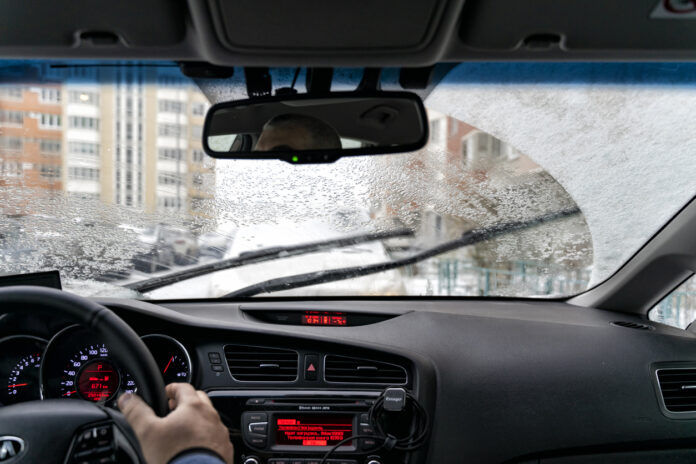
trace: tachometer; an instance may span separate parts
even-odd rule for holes
[[[3,355],[0,361],[0,378],[3,383],[0,387],[0,404],[7,405],[25,401],[37,400],[41,398],[39,375],[42,356],[46,343],[43,339],[31,336],[11,336],[0,341],[0,351]]]
[[[190,382],[192,369],[190,356],[182,344],[169,336],[156,334],[143,336],[142,339],[152,354],[163,377],[165,385],[175,382]]]
[[[77,396],[93,402],[106,402],[113,398],[117,392],[135,392],[136,388],[135,383],[130,374],[121,372],[109,358],[109,350],[103,343],[88,345],[78,351],[69,359],[64,367],[60,380],[59,396],[67,398]]]

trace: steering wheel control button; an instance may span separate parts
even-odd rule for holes
[[[304,379],[310,381],[317,380],[318,366],[318,355],[305,355],[304,374]]]
[[[98,463],[103,464],[116,463],[116,458],[114,454],[113,431],[111,425],[100,425],[102,426],[92,427],[78,434],[75,444],[73,448],[72,462],[78,464],[88,463],[91,464]]]
[[[209,352],[208,355],[209,360],[211,364],[221,364],[222,362],[220,353],[216,352]]]

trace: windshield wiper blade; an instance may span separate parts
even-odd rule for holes
[[[123,287],[144,293],[192,278],[219,271],[261,262],[268,261],[331,249],[339,248],[374,241],[398,237],[406,237],[413,236],[414,231],[405,227],[393,230],[360,234],[327,240],[311,242],[296,245],[281,247],[272,247],[245,252],[236,257],[205,264],[180,271],[123,285]]]
[[[220,298],[235,298],[248,297],[263,293],[269,293],[358,277],[378,273],[413,264],[453,250],[481,242],[518,230],[525,229],[555,220],[572,216],[580,213],[579,208],[575,207],[543,215],[525,221],[512,221],[499,223],[492,226],[473,229],[463,233],[460,238],[445,242],[423,251],[401,259],[364,266],[358,266],[313,272],[272,279],[243,288],[227,294]]]

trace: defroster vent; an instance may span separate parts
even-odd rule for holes
[[[402,385],[407,383],[407,372],[403,367],[393,364],[385,362],[348,357],[333,355],[327,355],[325,361],[325,381],[331,382],[373,384],[392,385]]]
[[[298,353],[292,350],[240,345],[225,345],[224,350],[230,373],[235,380],[253,382],[291,382],[297,380],[298,370]]]
[[[666,409],[671,412],[696,412],[696,368],[674,368],[672,369],[661,369],[657,370],[657,374],[659,385]]]

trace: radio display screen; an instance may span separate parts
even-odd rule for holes
[[[274,418],[276,429],[276,445],[309,446],[332,446],[352,435],[353,429],[353,415],[347,414],[276,414]],[[344,446],[349,446],[352,442],[346,442]]]

